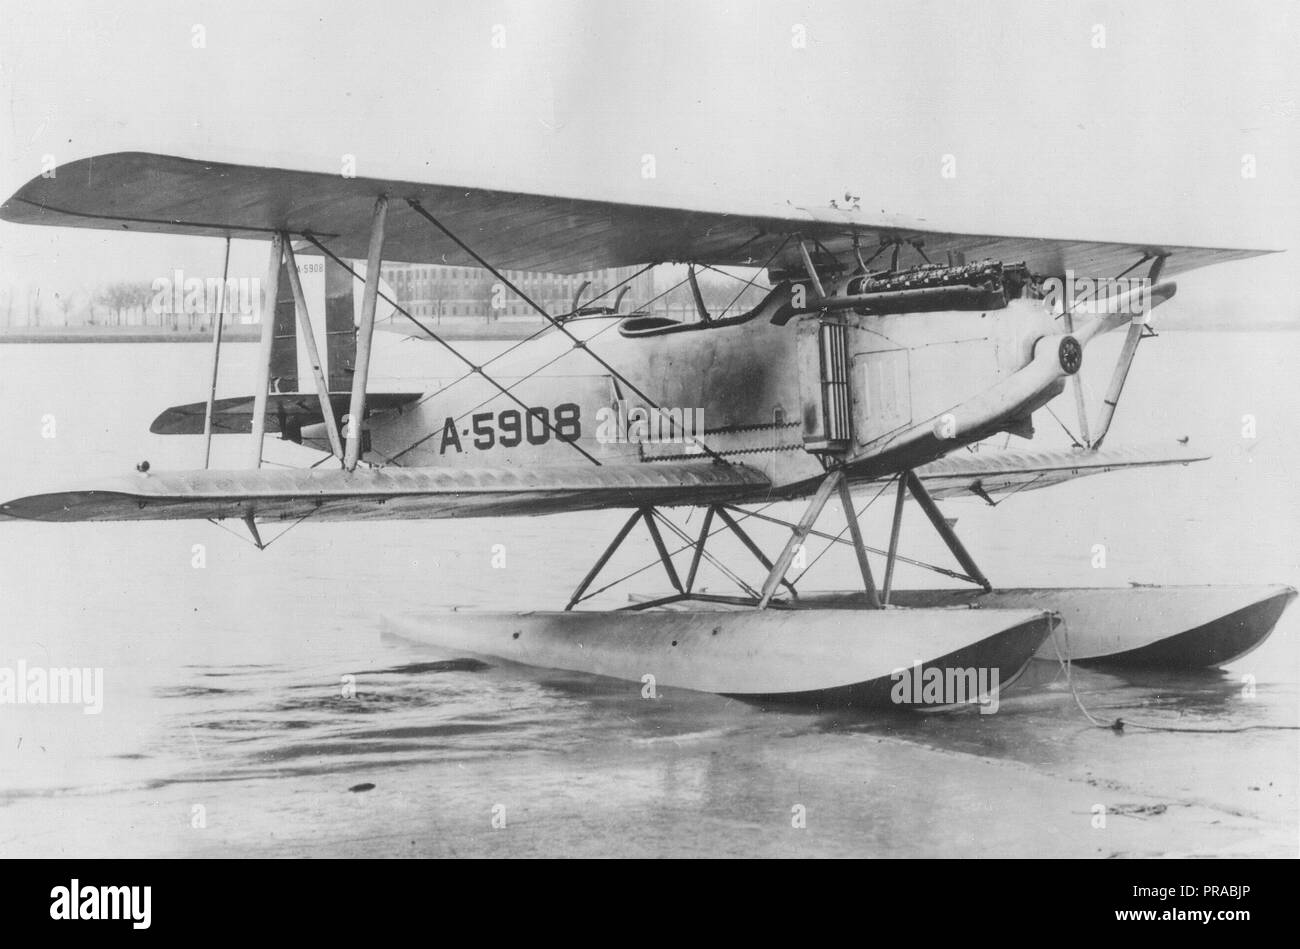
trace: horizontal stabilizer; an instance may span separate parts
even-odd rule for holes
[[[428,519],[441,518],[532,515],[601,508],[739,501],[765,495],[771,484],[761,472],[741,465],[721,466],[703,460],[679,463],[491,469],[393,467],[350,471],[321,469],[266,469],[166,472],[109,478],[76,490],[32,496],[0,504],[0,513],[15,518],[45,521],[103,521],[242,518],[289,520],[311,515],[320,520]]]
[[[324,418],[318,396],[308,393],[273,393],[268,395],[266,414],[266,429],[267,433],[291,434],[305,426],[322,423]],[[206,401],[167,408],[149,426],[152,433],[165,435],[204,434]],[[212,430],[216,434],[246,434],[251,432],[254,397],[246,396],[220,399],[214,402]],[[399,409],[420,399],[420,393],[367,393],[368,414]],[[331,392],[330,401],[336,420],[341,420],[350,409],[350,392]]]
[[[978,496],[990,502],[993,496],[1043,488],[1081,477],[1124,469],[1186,464],[1207,459],[1209,455],[1202,452],[1153,446],[1136,448],[1062,449],[1041,451],[993,450],[973,452],[959,451],[917,469],[916,473],[934,497]]]

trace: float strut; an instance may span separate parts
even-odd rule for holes
[[[685,585],[686,592],[690,592],[693,588],[698,569],[704,550],[714,515],[718,509],[712,505],[707,508],[700,534],[696,544]]]
[[[705,550],[701,552],[703,558],[731,580],[749,595],[751,605],[757,598],[759,593],[716,558]],[[699,549],[695,541],[679,527],[661,513],[655,510],[651,513],[688,545],[681,550],[692,548]],[[689,584],[683,593],[670,599],[674,600],[692,597]],[[696,594],[696,598],[704,598],[704,594]]]
[[[898,558],[897,553],[901,531],[902,519],[907,487],[904,477],[900,475],[898,480],[896,497],[881,597],[882,605],[888,605],[891,593],[894,569]]]
[[[843,475],[838,468],[828,474],[821,483],[770,572],[761,589],[758,608],[763,609],[767,607],[777,587],[787,572],[799,546],[806,538],[831,495],[835,492]]]
[[[987,592],[992,592],[992,585],[980,570],[958,537],[943,517],[941,512],[920,480],[912,471],[907,471],[903,476],[909,490],[969,577]]]
[[[565,608],[569,612],[581,599],[583,595],[612,556],[621,545],[637,522],[642,516],[642,511],[638,509],[633,513],[601,555],[574,592]]]
[[[841,475],[838,481],[838,489],[865,589],[869,608],[876,609],[881,608],[881,604],[867,558],[860,527],[847,480]]]
[[[974,579],[958,571],[945,568],[899,554],[896,558],[898,562],[925,568],[944,576],[974,584]],[[731,511],[744,514],[748,517],[792,529],[795,524],[758,511],[754,511],[728,504],[726,507]],[[851,546],[852,541],[843,537],[843,530],[837,535],[814,529],[809,531],[809,536],[826,540],[836,544]],[[864,548],[869,552],[885,557],[888,552],[884,549],[878,549],[864,544]]]
[[[653,508],[645,508],[641,510],[641,515],[653,540],[661,561],[672,585],[679,595],[685,592],[667,549],[655,518]]]
[[[746,547],[770,573],[775,567],[752,539],[727,512],[724,508],[718,508],[718,514],[729,529],[734,532]],[[790,592],[796,598],[798,594],[793,584],[783,577],[781,582]]]

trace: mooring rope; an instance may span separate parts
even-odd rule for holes
[[[1052,634],[1053,646],[1066,677],[1066,682],[1077,706],[1088,721],[1096,727],[1118,732],[1129,726],[1154,731],[1200,733],[1236,733],[1254,730],[1300,730],[1300,726],[1260,724],[1231,727],[1181,727],[1118,717],[1109,724],[1098,720],[1086,708],[1079,696],[1073,679],[1068,636],[1068,628],[1063,628],[1066,654],[1062,656],[1054,627]]]

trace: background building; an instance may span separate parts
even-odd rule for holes
[[[479,268],[415,264],[384,264],[382,277],[394,290],[397,301],[415,317],[435,320],[471,318],[484,321],[541,319],[520,297],[498,282],[488,271]],[[628,312],[654,297],[655,281],[650,271],[633,278],[640,268],[628,267],[561,275],[514,271],[501,271],[505,276],[552,316],[564,315],[572,310],[575,296],[586,280],[591,284],[583,294],[582,303],[588,304],[598,295],[628,280],[630,289],[621,309]],[[601,299],[597,305],[612,306],[617,295],[616,290]]]
[[[210,333],[216,311],[215,298],[207,295],[201,312],[159,312],[154,304],[158,297],[157,281],[131,280],[108,282],[88,289],[41,286],[33,282],[0,278],[0,330],[78,329],[90,332],[122,329],[157,330],[161,338],[176,333]],[[542,324],[540,316],[488,272],[480,268],[394,263],[382,267],[384,290],[415,318],[449,324],[470,334],[495,333],[495,338],[506,338],[515,331],[502,325],[497,333],[489,328],[501,324],[514,324],[526,336],[532,323]],[[690,323],[699,317],[683,264],[667,264],[642,273],[640,267],[615,268],[564,275],[503,270],[503,274],[554,317],[571,313],[577,291],[588,282],[579,305],[613,306],[624,283],[629,288],[619,308],[623,314],[644,310]],[[760,302],[769,290],[766,275],[738,269],[731,275],[701,267],[697,278],[705,305],[712,316],[734,316]],[[257,323],[257,304],[252,302],[248,320],[227,311],[225,325],[231,330]],[[303,280],[310,283],[313,275],[306,273]],[[744,284],[753,275],[753,284]]]

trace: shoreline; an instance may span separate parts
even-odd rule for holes
[[[75,328],[48,328],[37,331],[20,330],[12,328],[0,329],[0,344],[124,343],[212,343],[210,330],[199,332],[178,331],[174,332],[147,331],[135,328],[89,329]],[[525,323],[464,325],[435,324],[430,328],[448,341],[502,340],[523,340],[546,327],[543,323]],[[1191,332],[1195,333],[1300,332],[1300,322],[1293,323],[1273,323],[1233,326],[1220,325],[1157,327],[1159,333]],[[223,343],[256,343],[260,339],[257,332],[227,330],[223,335]],[[376,326],[377,330],[420,338],[415,328],[394,324]]]
[[[0,344],[30,345],[34,344],[141,343],[212,343],[211,332],[151,332],[129,327],[119,331],[88,330],[74,328],[66,330],[16,331],[12,329],[0,329]],[[447,340],[522,340],[546,327],[540,323],[473,326],[432,326],[432,330]],[[222,336],[223,344],[258,343],[259,335],[255,332],[232,332],[228,330]],[[395,325],[390,328],[377,326],[377,330],[419,338],[420,334],[414,327],[402,328]]]

